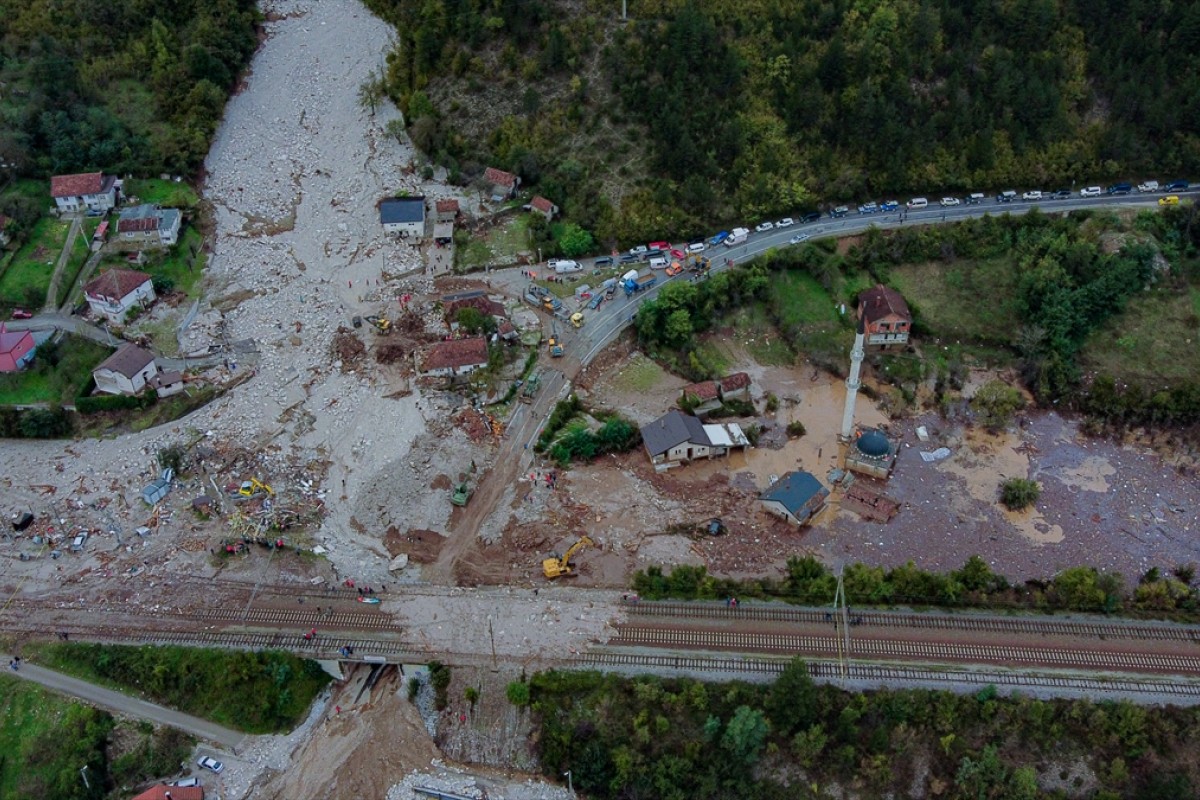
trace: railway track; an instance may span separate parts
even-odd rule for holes
[[[1178,641],[1200,643],[1200,626],[1155,622],[1083,621],[1025,617],[1002,617],[971,614],[915,613],[876,611],[853,611],[852,616],[863,626],[984,632],[1103,639],[1128,639],[1158,641]],[[639,602],[625,605],[624,610],[632,617],[651,617],[741,620],[830,625],[830,610],[772,605],[739,605],[733,609],[722,603],[696,602]]]
[[[946,669],[935,670],[888,665],[849,664],[844,675],[849,680],[872,683],[910,685],[914,683],[965,684],[1068,690],[1089,695],[1112,693],[1135,693],[1200,699],[1200,683],[1126,679],[1108,679],[1036,674]],[[662,655],[602,652],[590,652],[577,658],[573,666],[589,668],[643,668],[655,671],[670,670],[774,676],[783,671],[786,661],[745,658]],[[809,673],[816,679],[830,681],[843,679],[843,671],[837,663],[808,662]]]
[[[1200,657],[1165,654],[1068,649],[1060,647],[1040,647],[850,638],[848,654],[849,658],[882,660],[895,659],[949,662],[1039,665],[1049,667],[1200,675]],[[788,655],[837,656],[839,639],[834,636],[744,632],[623,626],[609,642],[611,646],[731,650]]]
[[[181,612],[179,616],[202,621],[286,626],[330,628],[338,630],[356,629],[401,631],[387,614],[380,613],[329,612],[325,613],[295,609],[265,609],[261,608],[243,609],[224,607]]]

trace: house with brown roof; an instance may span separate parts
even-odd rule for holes
[[[84,288],[85,298],[92,312],[107,319],[115,324],[123,324],[129,312],[136,307],[146,307],[153,303],[156,299],[151,276],[143,272],[116,268],[107,271],[87,283]]]
[[[539,195],[534,197],[529,204],[532,210],[542,214],[547,221],[551,221],[554,216],[559,212],[559,208],[549,200]]]
[[[120,181],[114,176],[106,176],[100,172],[53,176],[51,180],[51,194],[60,213],[78,213],[86,211],[92,213],[104,213],[116,206],[120,188]]]
[[[520,178],[514,174],[492,167],[487,167],[484,174],[484,183],[490,187],[491,198],[498,202],[515,197],[520,184]]]
[[[99,392],[130,395],[139,393],[158,372],[154,354],[131,343],[126,343],[94,369],[92,374]]]
[[[117,244],[139,248],[164,248],[173,246],[177,243],[182,221],[182,215],[178,209],[163,209],[156,205],[144,204],[135,207],[121,210],[117,224]]]
[[[35,341],[31,332],[27,330],[15,331],[8,331],[4,322],[0,322],[0,373],[14,372],[24,368],[33,359],[36,347]]]
[[[684,386],[681,392],[681,404],[684,408],[691,406],[691,412],[698,416],[702,416],[720,407],[722,403],[716,381],[709,380]]]
[[[160,784],[152,787],[144,792],[133,797],[132,800],[204,800],[204,790],[202,786],[191,786],[185,787]]]
[[[492,300],[482,293],[476,293],[472,292],[462,296],[451,295],[442,299],[445,321],[452,332],[457,330],[459,326],[457,319],[459,311],[465,308],[472,308],[484,315],[493,317],[499,323],[507,319],[506,309],[502,303]]]
[[[424,349],[416,354],[418,372],[423,376],[456,378],[467,375],[476,370],[486,367],[488,363],[488,353],[486,341],[483,337],[473,337],[439,342]]]
[[[460,209],[458,199],[446,198],[435,201],[435,222],[440,223],[452,223],[457,219]]]
[[[731,374],[719,380],[719,392],[723,403],[734,399],[751,402],[751,380],[748,374],[744,372]]]
[[[160,398],[171,396],[183,392],[185,385],[182,372],[174,370],[164,370],[151,377],[148,383],[156,392]]]
[[[884,347],[907,344],[912,323],[912,315],[902,295],[890,288],[880,284],[859,294],[857,310],[859,319],[863,321],[867,344]]]

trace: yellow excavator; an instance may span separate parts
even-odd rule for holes
[[[546,578],[553,579],[560,577],[573,575],[577,573],[570,559],[582,548],[595,545],[589,536],[584,535],[568,549],[561,558],[551,558],[543,560],[543,571]]]
[[[390,335],[392,328],[392,322],[387,316],[377,315],[372,315],[365,318],[367,322],[373,326],[380,335]]]
[[[262,482],[257,477],[253,477],[249,480],[243,481],[239,487],[238,494],[244,497],[251,497],[260,493],[264,493],[270,496],[275,495],[272,487]]]

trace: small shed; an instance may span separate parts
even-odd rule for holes
[[[453,222],[439,222],[434,224],[433,233],[433,237],[436,244],[440,246],[445,246],[450,244],[453,239],[454,227]]]
[[[160,501],[169,493],[171,480],[173,479],[174,473],[171,468],[165,468],[158,478],[153,481],[142,490],[142,497],[143,501],[152,506],[156,504]]]

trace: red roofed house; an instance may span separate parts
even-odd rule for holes
[[[475,309],[485,316],[490,316],[496,319],[497,323],[508,318],[503,304],[480,295],[447,300],[443,299],[445,319],[451,331],[457,330],[459,326],[457,319],[459,311],[465,308],[471,308]]]
[[[539,195],[534,197],[530,203],[532,209],[540,213],[549,221],[558,213],[559,208],[547,199]]]
[[[156,296],[150,275],[138,271],[119,269],[111,269],[86,284],[84,288],[85,298],[93,312],[116,324],[123,324],[128,313],[134,307],[147,306],[155,301]]]
[[[122,210],[117,223],[117,233],[121,243],[131,244],[140,248],[149,247],[169,247],[176,244],[181,227],[182,216],[178,209],[163,209],[156,205],[144,204],[135,207]]]
[[[154,354],[131,343],[126,343],[93,370],[93,375],[98,391],[110,394],[138,394],[158,372]]]
[[[418,356],[419,360],[417,365],[418,371],[422,376],[455,377],[466,375],[476,370],[488,366],[488,352],[485,339],[481,337],[474,337],[440,342],[427,348]]]
[[[31,331],[8,331],[4,323],[0,321],[0,372],[14,372],[23,368],[33,359],[36,346]]]
[[[204,790],[202,786],[187,787],[160,785],[152,787],[146,791],[133,797],[132,800],[204,800]]]
[[[681,391],[682,396],[681,400],[685,405],[694,403],[690,412],[699,417],[720,407],[722,403],[716,382],[711,380],[687,385]]]
[[[898,292],[881,284],[861,293],[858,297],[858,317],[865,322],[864,328],[868,345],[888,346],[898,344],[902,345],[907,343],[912,322],[912,316],[904,299]]]
[[[115,176],[106,176],[100,172],[82,174],[53,176],[51,180],[51,194],[60,213],[78,213],[84,211],[102,213],[116,207],[120,184]]]
[[[459,202],[455,199],[438,199],[435,204],[435,211],[436,215],[435,222],[442,223],[455,221],[459,213]]]
[[[520,178],[514,174],[488,166],[484,174],[484,182],[490,186],[492,199],[498,201],[515,197],[520,184]]]
[[[747,402],[751,402],[751,380],[748,374],[744,372],[731,374],[719,380],[719,390],[723,402],[733,399],[739,399]]]

